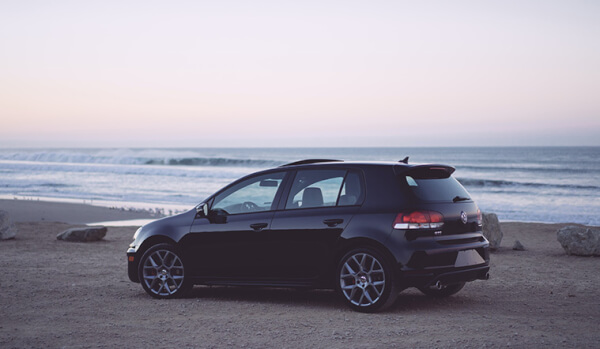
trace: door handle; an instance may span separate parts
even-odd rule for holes
[[[255,224],[250,224],[250,227],[255,231],[260,231],[268,226],[268,223],[253,223]]]
[[[338,225],[339,224],[343,223],[344,220],[342,219],[327,219],[323,220],[323,223],[330,227],[334,227]]]

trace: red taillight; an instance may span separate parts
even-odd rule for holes
[[[477,223],[478,225],[482,225],[482,214],[480,210],[478,208],[477,213]]]
[[[407,212],[403,212],[398,214],[395,220],[393,225],[394,229],[440,229],[443,225],[443,217],[440,213],[433,211],[409,211]]]

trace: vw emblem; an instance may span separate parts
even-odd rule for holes
[[[467,224],[468,219],[467,214],[463,211],[461,211],[460,218],[463,224]]]

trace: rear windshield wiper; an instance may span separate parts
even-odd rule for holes
[[[453,198],[453,202],[455,203],[461,201],[466,201],[471,199],[467,197],[456,196]]]

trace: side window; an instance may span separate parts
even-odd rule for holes
[[[304,170],[297,172],[286,204],[286,209],[302,208],[319,207],[336,206],[342,185],[346,174],[346,170]]]
[[[277,173],[255,177],[244,181],[233,186],[227,189],[215,197],[211,210],[227,214],[234,214],[254,212],[268,211],[272,209],[273,201],[282,182],[285,173]]]
[[[361,183],[361,178],[359,174],[351,171],[346,176],[338,202],[338,206],[349,206],[358,204],[362,201],[363,193],[364,192]]]

